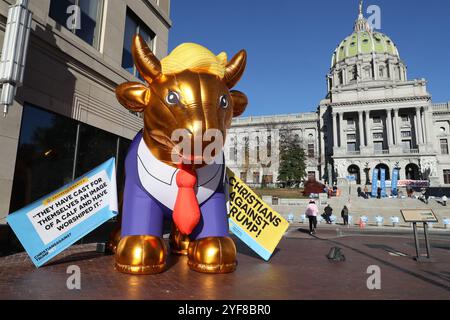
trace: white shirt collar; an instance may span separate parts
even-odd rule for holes
[[[172,185],[175,181],[176,173],[180,170],[163,162],[156,158],[148,147],[142,138],[138,148],[138,160],[148,173],[150,176],[164,184]],[[214,160],[214,162],[196,170],[197,176],[197,186],[202,186],[206,184],[217,176],[221,174],[223,170],[223,166],[224,156],[222,151]],[[222,163],[218,160],[222,158]]]
[[[173,209],[178,192],[178,188],[176,184],[176,173],[180,170],[158,160],[151,152],[145,143],[144,139],[140,139],[137,155],[137,163],[138,175],[141,183],[145,190],[161,203],[170,209]],[[217,159],[223,159],[223,152],[216,157],[216,161],[213,163],[196,170],[197,176],[197,185],[195,189],[196,196],[199,204],[201,204],[210,198],[219,187],[220,183],[224,183],[226,166],[222,163],[217,163]]]

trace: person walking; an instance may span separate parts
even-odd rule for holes
[[[348,221],[349,211],[347,206],[345,204],[341,212],[341,217],[343,218],[344,224],[344,225],[348,225]]]
[[[324,212],[323,217],[327,223],[327,224],[331,224],[332,222],[330,217],[332,216],[333,211],[332,207],[328,204],[324,209]]]
[[[309,221],[309,230],[311,235],[316,234],[317,222],[318,208],[314,200],[310,200],[305,212],[305,215],[308,217]]]
[[[369,197],[369,192],[368,187],[369,186],[365,185],[363,190],[365,199],[368,199]]]

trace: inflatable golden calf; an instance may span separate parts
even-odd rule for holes
[[[227,56],[224,52],[216,56],[207,49],[197,44],[187,43],[180,45],[161,61],[157,59],[140,36],[136,35],[133,41],[132,52],[136,68],[146,83],[130,82],[122,84],[116,89],[117,100],[130,111],[143,113],[145,127],[136,136],[130,146],[125,162],[126,179],[123,198],[121,234],[117,233],[110,243],[110,247],[115,251],[115,266],[118,271],[134,274],[152,274],[166,270],[166,248],[163,239],[163,222],[165,218],[173,220],[173,225],[170,243],[172,253],[187,255],[188,265],[192,270],[208,273],[225,273],[234,271],[236,267],[236,246],[229,236],[225,189],[226,167],[224,161],[222,141],[218,152],[213,153],[213,161],[207,161],[202,157],[211,141],[202,141],[200,155],[176,148],[172,135],[175,130],[185,130],[194,147],[195,132],[205,133],[212,129],[220,133],[225,142],[226,131],[231,125],[232,118],[241,115],[247,106],[247,97],[242,92],[230,90],[237,84],[244,72],[246,64],[246,53],[243,49],[227,62]],[[178,160],[174,160],[173,154],[179,154]]]

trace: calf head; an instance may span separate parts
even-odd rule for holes
[[[225,52],[216,56],[204,47],[190,43],[184,44],[174,49],[170,55],[160,61],[153,54],[141,36],[135,35],[132,46],[132,53],[136,67],[140,74],[145,79],[146,84],[134,82],[124,83],[117,87],[116,94],[119,102],[128,109],[135,112],[143,112],[144,122],[143,138],[153,155],[160,160],[170,165],[175,166],[179,164],[174,159],[174,154],[178,154],[178,161],[191,161],[195,159],[196,167],[205,165],[205,160],[202,156],[205,149],[212,142],[201,138],[201,154],[194,150],[199,134],[203,136],[208,130],[212,129],[222,135],[221,149],[226,135],[226,129],[230,127],[232,118],[241,115],[247,106],[247,97],[242,92],[231,90],[241,78],[246,65],[246,52],[242,49],[228,63]],[[174,141],[173,134],[176,130],[187,133],[192,149],[187,152],[176,147],[178,141]]]

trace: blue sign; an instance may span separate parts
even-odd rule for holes
[[[387,196],[386,189],[386,170],[384,169],[380,169],[380,177],[381,175],[380,181],[381,193],[381,197],[385,197]]]
[[[394,168],[392,177],[391,186],[392,193],[395,197],[398,193],[398,184],[399,170]]]
[[[37,268],[41,266],[81,238],[114,216],[118,214],[115,158],[111,159],[69,184],[25,207],[9,215],[7,221]]]
[[[372,196],[373,198],[377,197],[378,181],[378,169],[373,169],[372,182]]]

